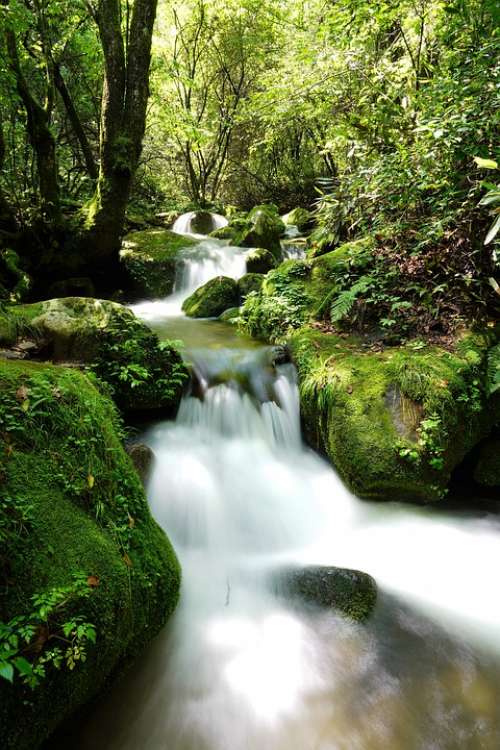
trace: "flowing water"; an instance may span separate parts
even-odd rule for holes
[[[477,750],[500,748],[500,605],[496,586],[500,560],[500,526],[496,515],[444,512],[394,504],[367,504],[350,495],[329,465],[302,444],[297,387],[293,365],[273,365],[273,351],[238,335],[231,326],[213,321],[188,321],[179,314],[179,300],[212,271],[238,276],[245,272],[244,257],[221,243],[202,243],[180,272],[173,299],[136,307],[163,337],[184,339],[186,357],[193,366],[193,392],[184,397],[176,421],[151,426],[144,437],[157,456],[148,491],[152,512],[170,536],[183,566],[181,601],[171,622],[136,666],[64,745],[79,750]],[[331,612],[322,612],[276,595],[271,576],[280,566],[311,563],[354,567],[371,573],[380,585],[376,611],[366,625],[355,624]]]

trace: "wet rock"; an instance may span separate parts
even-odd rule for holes
[[[265,274],[276,267],[277,261],[273,254],[264,248],[254,248],[249,254],[246,259],[247,265],[247,271],[250,273],[261,274]]]
[[[123,239],[120,259],[124,269],[129,293],[134,299],[164,297],[172,292],[175,281],[177,264],[181,253],[185,248],[196,245],[197,241],[185,236],[181,236],[167,229],[149,229],[144,231],[132,232]]]
[[[284,234],[286,229],[274,206],[264,205],[257,206],[248,214],[247,221],[248,228],[242,234],[239,243],[242,246],[252,248],[263,248],[269,251],[277,260],[281,259],[281,238]]]
[[[197,234],[208,235],[217,228],[216,227],[212,213],[208,211],[198,211],[193,213],[190,223],[190,231]]]
[[[377,586],[375,580],[368,574],[360,571],[327,566],[310,566],[302,568],[283,568],[274,573],[272,579],[273,589],[278,595],[296,597],[308,603],[319,607],[337,610],[357,621],[362,621],[368,618],[375,606],[377,595]]]
[[[296,226],[299,231],[302,232],[307,229],[310,223],[311,223],[312,215],[308,210],[301,207],[297,207],[281,217],[282,220],[286,226]]]
[[[274,366],[289,363],[291,358],[289,348],[285,346],[273,346],[271,350],[271,361]]]
[[[233,322],[239,317],[240,311],[240,307],[232,307],[223,312],[219,317],[219,320],[226,322]]]
[[[185,300],[182,306],[182,310],[190,317],[199,318],[217,317],[229,308],[238,306],[239,301],[238,284],[234,279],[224,276],[218,276],[208,282],[200,287],[190,296]]]
[[[150,447],[143,443],[131,443],[126,446],[126,450],[131,459],[144,487],[147,483],[151,474],[154,457],[154,453]]]

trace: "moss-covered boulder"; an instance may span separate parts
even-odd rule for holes
[[[216,239],[233,241],[237,238],[238,230],[235,226],[229,224],[225,226],[212,231],[209,236]]]
[[[274,573],[272,578],[275,592],[280,595],[297,597],[306,602],[322,608],[337,610],[357,621],[363,621],[367,619],[375,607],[377,596],[377,586],[373,578],[364,572],[328,566],[308,566],[303,568],[283,568]]]
[[[175,281],[177,264],[183,249],[197,244],[196,240],[165,229],[150,229],[143,231],[129,233],[123,240],[120,257],[128,283],[128,290],[134,298],[160,298],[171,294]]]
[[[291,334],[290,345],[298,369],[303,420],[309,443],[326,453],[352,491],[361,496],[374,499],[431,502],[443,498],[453,470],[473,447],[489,433],[499,414],[500,402],[498,394],[488,396],[487,377],[487,355],[494,333],[464,334],[458,338],[452,351],[418,342],[373,352],[368,343],[357,337],[332,334],[305,327]]]
[[[246,258],[247,269],[248,273],[266,274],[277,266],[278,262],[274,255],[269,251],[263,248],[255,248],[249,252]]]
[[[92,377],[77,370],[44,364],[0,362],[0,431],[2,435],[0,504],[0,733],[4,750],[26,750],[38,747],[59,724],[106,685],[158,633],[177,603],[180,578],[179,564],[167,538],[150,515],[141,482],[123,446],[122,429],[115,406],[97,389]]]
[[[157,409],[174,412],[180,400],[187,372],[177,349],[169,342],[160,342],[155,334],[126,307],[110,301],[85,298],[64,298],[34,304],[10,307],[0,315],[0,344],[2,343],[1,332],[4,327],[7,341],[27,332],[36,339],[42,340],[45,345],[45,357],[55,362],[73,362],[88,366],[110,386],[113,397],[122,411],[148,411]]]
[[[223,322],[227,322],[234,323],[239,319],[240,311],[240,307],[233,307],[226,310],[219,316],[219,320]]]
[[[240,297],[242,301],[252,292],[259,292],[264,282],[264,278],[262,274],[256,273],[248,272],[239,279],[238,284],[238,289]]]
[[[286,227],[273,206],[263,205],[252,209],[248,215],[246,228],[242,231],[237,244],[244,247],[255,248],[264,248],[271,252],[273,256],[277,259],[281,258],[281,237],[285,234]]]
[[[200,287],[190,296],[183,302],[182,309],[189,317],[200,318],[217,317],[222,313],[229,308],[238,306],[239,300],[238,284],[233,278],[222,276],[218,276],[208,282]]]
[[[481,485],[487,487],[500,487],[500,437],[487,440],[480,446],[479,454],[473,475],[476,482]]]
[[[300,207],[296,207],[286,214],[280,217],[286,226],[296,226],[299,231],[302,232],[306,230],[309,226],[311,224],[312,216],[311,212],[304,208]]]

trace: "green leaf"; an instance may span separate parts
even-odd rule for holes
[[[498,163],[491,159],[486,159],[479,157],[474,157],[474,161],[479,168],[492,169],[498,169]]]
[[[14,675],[14,669],[11,663],[5,662],[0,662],[0,677],[12,683]]]
[[[484,245],[488,245],[496,236],[500,229],[500,215],[499,213],[489,230],[484,242]]]

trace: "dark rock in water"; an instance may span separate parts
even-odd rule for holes
[[[290,354],[289,349],[285,346],[273,346],[271,352],[271,361],[274,366],[284,364],[290,362]]]
[[[375,606],[377,595],[377,586],[375,581],[370,575],[359,571],[328,566],[310,566],[302,568],[283,568],[274,573],[272,581],[275,592],[280,595],[297,597],[311,604],[326,608],[338,610],[355,620],[362,621],[368,618]]]
[[[82,297],[95,297],[95,288],[90,278],[84,277],[75,277],[55,282],[49,287],[48,298]]]
[[[191,219],[190,226],[190,231],[197,234],[207,235],[216,229],[216,227],[213,216],[209,211],[196,211]]]
[[[133,443],[126,446],[127,453],[128,453],[141,480],[143,485],[146,485],[151,473],[153,461],[154,461],[154,454],[151,448],[145,444],[141,443]]]

